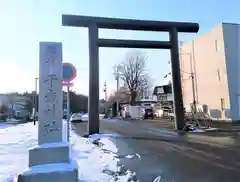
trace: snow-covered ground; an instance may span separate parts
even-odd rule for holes
[[[89,138],[83,138],[78,136],[73,132],[71,131],[70,143],[71,149],[71,156],[77,161],[79,168],[79,182],[97,181],[106,182],[110,181],[114,182],[119,181],[125,182],[126,181],[136,181],[136,175],[119,164],[119,160],[116,155],[117,149],[113,142],[110,141],[107,136],[101,135],[94,135]],[[37,144],[37,125],[34,126],[33,123],[28,123],[19,125],[4,124],[0,124],[0,182],[13,182],[18,173],[20,173],[25,170],[28,166],[28,148],[32,147]],[[66,140],[66,124],[64,124],[64,140]]]

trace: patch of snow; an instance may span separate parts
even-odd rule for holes
[[[117,153],[118,152],[118,148],[116,146],[109,138],[102,134],[93,134],[95,135],[90,135],[89,138],[95,141],[99,141],[97,142],[99,143],[103,146],[100,148],[108,150],[114,153]]]
[[[128,159],[134,158],[134,155],[128,155],[124,158],[130,158]]]
[[[157,176],[159,177],[155,178],[153,182],[160,182],[162,178],[161,176]]]
[[[2,129],[6,129],[6,128],[14,126],[13,124],[5,123],[6,122],[0,124],[0,131]]]
[[[141,159],[141,156],[138,154],[135,155],[140,159]]]
[[[103,138],[99,141],[105,145],[102,147],[102,148],[110,150],[115,153],[119,152],[118,151],[118,149],[114,143],[108,138]]]
[[[114,144],[107,136],[101,135],[94,135],[89,138],[84,138],[79,136],[72,131],[70,133],[70,154],[73,160],[75,160],[79,170],[79,177],[80,181],[90,182],[91,181],[110,181],[121,182],[132,181],[136,178],[136,174],[128,170],[124,169],[124,167],[119,165],[119,160],[116,156],[117,148]],[[14,125],[14,127],[1,127],[0,123],[0,181],[10,182],[14,182],[14,175],[15,177],[24,170],[28,168],[28,149],[36,145],[37,145],[38,129],[37,131],[38,125],[33,125],[33,123],[28,123],[24,124]],[[62,165],[47,164],[49,165],[36,166],[28,170],[36,171],[50,170],[52,167],[60,169],[59,170],[68,168],[69,170],[71,167],[71,165],[61,164]],[[63,142],[62,144],[66,145],[67,139],[67,131],[66,120],[63,125]],[[104,145],[100,147],[92,143],[96,140]],[[45,148],[54,145],[52,144],[44,144]],[[105,149],[112,152],[106,152],[102,149]]]
[[[218,129],[216,128],[209,128],[205,129],[205,131],[214,131]]]
[[[31,124],[28,123],[26,124],[15,125],[14,127],[9,127],[4,129],[0,129],[0,181],[5,181],[1,179],[6,179],[6,177],[8,178],[7,182],[12,180],[9,180],[14,178],[8,176],[15,176],[20,172],[21,172],[28,167],[28,148],[29,148],[37,144],[37,133],[35,127]]]
[[[131,154],[133,155],[128,155],[124,157],[126,158],[131,159],[135,159],[133,158],[137,159],[135,158],[141,159],[141,156],[138,154]]]

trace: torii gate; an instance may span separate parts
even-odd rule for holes
[[[178,40],[178,32],[198,33],[199,28],[199,24],[195,23],[181,22],[153,21],[141,20],[126,19],[110,18],[96,17],[86,16],[66,15],[62,15],[62,26],[86,27],[88,28],[89,36],[89,95],[89,112],[88,133],[90,134],[99,133],[99,47],[131,48],[161,49],[171,49],[171,61],[172,83],[173,88],[174,108],[176,127],[177,130],[181,130],[185,128],[184,111],[182,93],[180,71]],[[145,31],[165,32],[169,32],[170,40],[168,41],[155,41],[133,40],[105,39],[99,39],[98,35],[99,33],[99,28],[108,29],[128,30]]]

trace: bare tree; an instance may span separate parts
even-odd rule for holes
[[[117,65],[115,67],[117,74],[119,74],[119,78],[124,81],[124,84],[126,87],[130,96],[130,100],[132,105],[134,105],[136,100],[137,95],[140,88],[148,85],[148,76],[146,73],[146,61],[147,59],[141,52],[137,51],[132,51],[127,53],[125,58],[124,61]]]
[[[14,96],[12,96],[16,93],[11,93],[7,95],[7,99],[9,110],[9,112],[8,113],[10,118],[12,118],[14,115]]]
[[[0,113],[7,113],[9,109],[7,105],[3,104],[1,104],[0,107]]]
[[[129,102],[130,100],[130,95],[128,89],[125,88],[127,87],[122,87],[124,86],[120,87],[118,92],[114,92],[111,96],[110,94],[109,100],[111,103],[112,101],[112,103],[117,101],[118,100],[120,102]]]

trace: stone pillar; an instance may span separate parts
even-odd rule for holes
[[[183,130],[185,126],[184,109],[183,105],[182,88],[181,81],[180,66],[179,57],[178,38],[178,33],[176,28],[172,28],[169,35],[171,44],[172,45],[171,52],[171,66],[173,94],[173,102],[175,117],[176,129],[180,131],[182,131]]]
[[[88,133],[89,135],[99,133],[99,49],[97,44],[98,38],[98,28],[96,24],[92,24],[89,28],[89,89],[88,110],[89,114],[88,129]]]
[[[78,168],[75,162],[71,161],[69,155],[69,144],[63,141],[63,124],[62,115],[63,117],[62,108],[63,103],[62,82],[62,44],[53,42],[40,42],[40,49],[39,80],[39,111],[38,134],[38,145],[29,150],[29,169],[18,176],[18,182],[28,182],[32,181],[37,182],[51,182],[55,181],[62,182],[77,182],[78,174]]]

